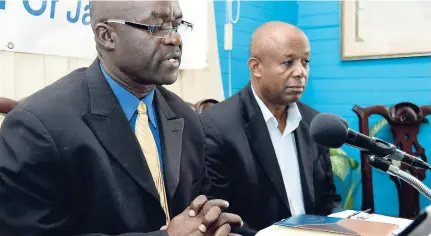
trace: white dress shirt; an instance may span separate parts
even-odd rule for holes
[[[259,106],[267,126],[275,152],[278,161],[282,176],[288,199],[292,216],[301,214],[305,214],[299,166],[295,139],[293,131],[298,127],[302,117],[296,103],[290,104],[287,110],[288,116],[287,114],[286,126],[282,134],[278,128],[278,121],[264,103],[257,95],[253,87],[252,88],[253,94]]]

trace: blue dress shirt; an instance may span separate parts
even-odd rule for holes
[[[151,129],[155,142],[157,146],[159,156],[162,170],[163,172],[163,162],[159,131],[158,126],[156,115],[156,111],[153,104],[155,90],[154,88],[144,97],[140,100],[110,77],[104,69],[102,65],[100,65],[103,74],[118,100],[128,120],[133,132],[135,132],[135,127],[137,116],[137,109],[140,102],[141,101],[145,103],[147,107],[147,114],[149,118],[150,129]]]

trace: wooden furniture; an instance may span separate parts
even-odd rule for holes
[[[196,112],[201,113],[205,110],[218,103],[220,103],[217,100],[213,99],[203,99],[195,104],[195,108]]]
[[[5,98],[0,97],[0,113],[6,114],[10,112],[18,103],[17,101],[11,99]]]
[[[353,109],[359,118],[359,131],[365,135],[369,135],[369,123],[368,118],[373,114],[377,114],[383,117],[387,120],[394,138],[394,144],[400,149],[408,153],[421,158],[426,162],[425,150],[420,144],[417,138],[420,128],[420,123],[429,123],[425,116],[431,113],[431,106],[420,106],[407,102],[403,102],[390,107],[379,105],[367,107],[362,107],[355,105]],[[394,183],[398,192],[399,202],[399,216],[403,218],[407,218],[411,219],[416,217],[420,211],[419,195],[418,191],[398,178],[391,176],[390,178]],[[372,170],[368,163],[366,152],[361,151],[362,190],[362,210],[371,208],[374,213],[374,205],[372,181]],[[401,170],[407,170],[415,177],[422,181],[425,179],[425,170],[418,169],[410,167],[401,163]]]

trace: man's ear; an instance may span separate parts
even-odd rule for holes
[[[100,22],[95,25],[94,30],[96,43],[101,47],[105,49],[106,50],[110,51],[115,49],[116,33],[112,27],[104,23]]]
[[[262,71],[261,73],[262,68],[261,63],[258,59],[254,57],[250,57],[248,61],[248,66],[250,71],[253,75],[254,77],[258,78],[262,77],[261,76]]]

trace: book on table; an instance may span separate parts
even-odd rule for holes
[[[305,236],[333,236],[340,235],[344,236],[348,235],[363,236],[380,236],[391,235],[398,227],[398,225],[394,224],[360,220],[354,219],[333,217],[310,215],[298,215],[280,221],[274,224],[281,227],[276,228],[283,236],[286,232],[290,235]]]

